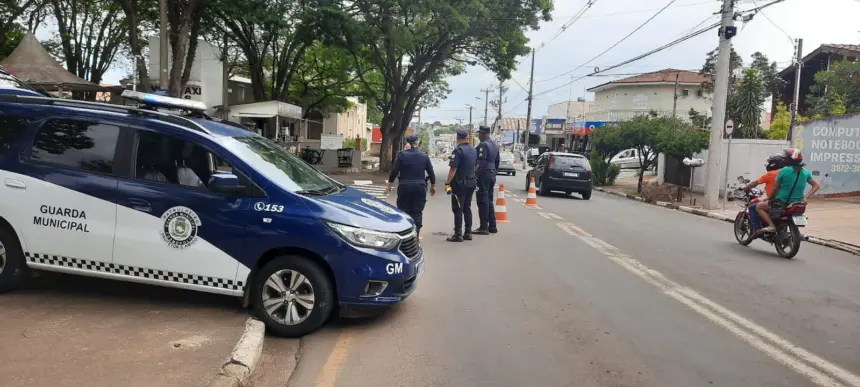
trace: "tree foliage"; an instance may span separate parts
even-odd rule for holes
[[[391,144],[403,134],[414,112],[433,89],[427,83],[439,85],[440,73],[456,73],[458,64],[464,62],[482,65],[505,79],[509,78],[517,56],[528,53],[524,28],[536,28],[540,17],[547,20],[552,6],[550,0],[475,0],[467,2],[444,0],[341,0],[329,10],[336,14],[340,32],[338,39],[352,56],[362,83],[379,106],[382,114],[381,130],[383,136],[380,170],[390,170],[392,159]],[[363,76],[368,70],[377,73],[376,80]]]
[[[768,139],[780,140],[784,140],[788,138],[788,133],[790,129],[791,118],[791,114],[786,106],[782,101],[778,101],[775,113],[774,113],[770,128],[767,133]]]
[[[104,75],[113,64],[118,54],[127,44],[127,33],[126,20],[120,7],[112,0],[50,0],[51,15],[56,23],[58,31],[53,40],[61,48],[59,55],[65,63],[65,67],[72,73],[95,84],[101,83]],[[83,98],[94,99],[96,93],[87,93]]]
[[[593,131],[589,136],[592,146],[593,151],[597,153],[603,161],[608,163],[613,157],[622,151],[629,148],[628,142],[623,138],[621,128],[617,126],[605,126],[597,130]]]
[[[742,138],[756,138],[759,130],[764,103],[768,95],[764,81],[758,70],[753,67],[745,69],[742,79],[738,83],[730,95],[727,105],[727,115],[735,120],[736,124],[739,128],[735,137]]]
[[[807,114],[816,117],[832,116],[860,112],[860,61],[850,61],[845,60],[832,63],[829,70],[822,70],[815,74],[815,82],[808,97],[810,104],[810,108]]]

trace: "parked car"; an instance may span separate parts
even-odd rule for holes
[[[534,177],[539,195],[546,195],[551,191],[562,191],[569,195],[574,192],[578,193],[586,200],[590,199],[592,192],[592,170],[587,158],[581,155],[561,152],[545,152],[533,164],[533,168],[526,174],[526,189],[528,189],[530,178]]]
[[[614,156],[610,161],[611,163],[616,165],[622,169],[637,169],[641,167],[640,160],[640,153],[638,149],[634,148],[630,148],[623,151]],[[654,152],[649,152],[649,159],[653,160],[655,156]]]
[[[500,152],[500,164],[497,170],[497,173],[504,173],[512,176],[516,176],[516,167],[518,163],[513,153],[507,152]]]

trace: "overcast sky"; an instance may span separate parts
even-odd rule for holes
[[[700,27],[717,22],[721,0],[678,0],[638,32],[604,55],[579,69],[563,76],[613,45],[672,0],[594,0],[594,5],[577,21],[554,40],[548,41],[585,5],[588,0],[554,0],[553,21],[542,23],[540,30],[528,32],[531,47],[541,47],[536,54],[533,116],[539,117],[546,113],[548,105],[584,96],[589,101],[593,100],[593,93],[586,93],[584,89],[622,77],[588,77],[567,86],[572,76],[579,77],[593,72],[594,67],[605,68],[668,43]],[[750,54],[760,50],[782,68],[792,63],[793,45],[789,38],[804,38],[804,55],[825,43],[860,44],[860,24],[856,21],[860,12],[860,0],[787,0],[763,10],[749,23],[738,23],[739,33],[733,40],[734,48],[748,63]],[[483,121],[484,105],[482,88],[493,87],[497,99],[498,83],[495,75],[480,67],[470,67],[466,73],[449,79],[452,92],[437,108],[423,109],[422,122],[456,123],[458,118],[468,123],[469,115],[467,104],[474,105],[473,119],[476,124]],[[634,74],[670,68],[699,70],[707,52],[717,47],[719,38],[713,30],[647,58],[607,72],[607,74]],[[525,117],[530,58],[522,58],[521,64],[505,85],[508,89],[503,107],[504,117]],[[126,61],[119,61],[106,75],[104,82],[115,84],[132,70]],[[737,0],[738,9],[748,9],[765,4],[770,0]],[[41,28],[36,35],[41,40],[49,38],[55,28]],[[490,111],[490,123],[497,114]]]
[[[557,38],[538,50],[536,55],[534,91],[536,95],[569,83],[571,75],[578,77],[593,72],[594,67],[607,67],[668,43],[689,32],[696,26],[717,23],[721,0],[676,0],[673,5],[628,39],[593,62],[570,74],[558,77],[588,61],[627,35],[672,0],[597,0],[584,16]],[[748,23],[738,23],[739,33],[733,40],[735,50],[748,62],[751,54],[760,50],[783,69],[792,62],[793,45],[788,37],[804,39],[804,55],[825,43],[860,44],[860,24],[856,21],[860,12],[860,0],[787,0],[767,8]],[[493,86],[497,99],[498,82],[493,74],[479,67],[473,67],[465,74],[449,79],[452,92],[438,108],[425,109],[421,117],[423,122],[455,123],[458,117],[468,123],[469,111],[465,104],[474,105],[473,119],[476,125],[483,120],[484,105],[482,89]],[[652,56],[608,72],[612,74],[643,73],[669,68],[697,70],[702,66],[707,52],[716,48],[718,44],[716,29]],[[546,113],[548,105],[584,96],[589,101],[594,99],[593,93],[586,93],[585,89],[621,77],[589,77],[535,98],[532,115],[539,117]],[[525,59],[505,86],[509,88],[503,110],[504,117],[526,117],[526,100],[530,60]],[[527,33],[533,47],[538,47],[550,38],[586,4],[587,0],[555,0],[553,21],[542,24],[540,30]],[[747,9],[766,4],[768,0],[738,0],[738,9]],[[493,121],[497,114],[491,111],[489,121]]]

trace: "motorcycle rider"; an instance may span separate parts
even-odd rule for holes
[[[798,148],[786,148],[783,152],[786,166],[779,170],[776,181],[767,201],[759,204],[756,209],[760,217],[769,225],[759,232],[775,232],[776,228],[771,217],[771,209],[775,211],[774,215],[781,215],[787,205],[798,202],[805,202],[820,189],[820,184],[804,166],[802,153]],[[804,195],[806,183],[812,186],[808,195]],[[804,183],[801,187],[797,187],[800,183]]]
[[[743,188],[744,193],[760,185],[765,183],[765,197],[771,194],[775,184],[780,169],[785,166],[785,159],[782,154],[778,153],[768,157],[767,161],[765,165],[766,169],[766,173],[762,175],[757,179],[751,182]],[[750,226],[754,232],[762,227],[760,216],[755,208],[761,203],[766,201],[766,199],[756,203],[751,204],[748,209],[750,220]]]

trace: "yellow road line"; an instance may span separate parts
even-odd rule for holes
[[[348,354],[348,350],[351,344],[352,338],[348,330],[344,329],[340,334],[337,342],[326,362],[321,369],[314,383],[314,387],[333,387],[336,381],[342,365]]]

